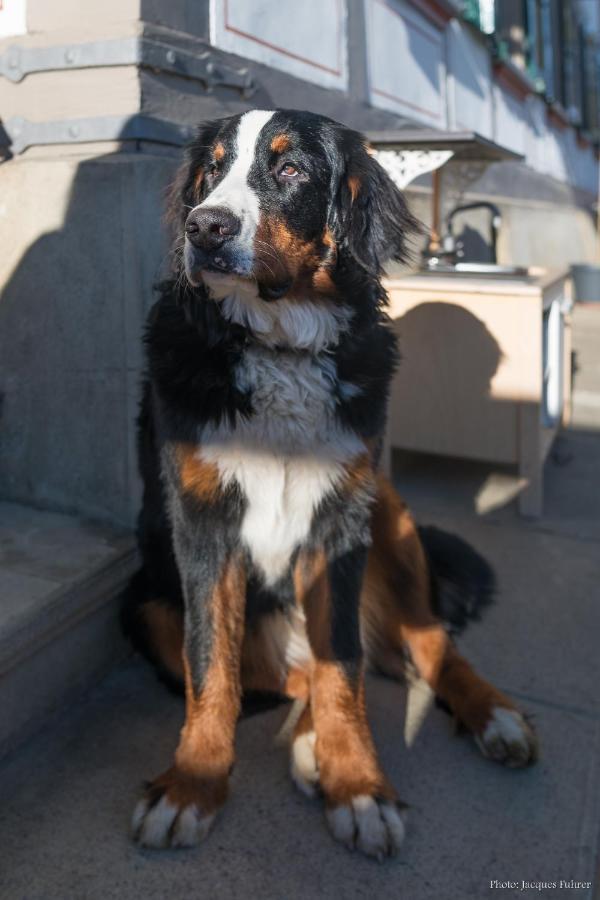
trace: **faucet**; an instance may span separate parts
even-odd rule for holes
[[[454,257],[458,256],[457,247],[453,231],[453,220],[456,215],[461,212],[480,208],[484,208],[489,210],[491,214],[490,226],[491,244],[492,262],[497,264],[497,243],[498,233],[501,226],[502,218],[500,210],[494,203],[487,201],[480,201],[454,207],[448,215],[446,224],[447,232],[443,242],[444,253],[453,254]]]

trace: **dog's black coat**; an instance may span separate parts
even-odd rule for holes
[[[239,549],[240,528],[246,500],[234,485],[225,489],[217,504],[204,505],[180,492],[173,446],[196,442],[204,426],[235,423],[253,416],[253,396],[241,390],[235,379],[235,367],[255,338],[245,327],[228,322],[203,286],[192,287],[183,276],[181,254],[175,249],[173,277],[159,285],[160,295],[149,316],[146,330],[147,374],[139,419],[139,459],[145,494],[137,528],[144,569],[133,578],[123,601],[123,625],[138,648],[152,658],[153,651],[136,610],[147,597],[185,609],[186,650],[194,688],[200,690],[210,657],[212,622],[206,598],[228,556]],[[327,352],[334,364],[336,413],[341,425],[375,445],[383,434],[389,385],[398,361],[397,343],[384,310],[385,296],[380,279],[385,259],[404,259],[406,235],[418,228],[400,194],[381,167],[367,153],[361,136],[318,115],[281,111],[269,122],[263,147],[268,148],[270,137],[285,132],[297,148],[295,158],[312,175],[309,181],[280,190],[258,157],[248,175],[266,209],[275,209],[302,240],[312,240],[325,223],[337,242],[337,254],[326,263],[337,294],[352,311],[351,325]],[[332,645],[336,658],[351,671],[361,657],[358,623],[358,601],[369,534],[370,492],[358,491],[351,497],[331,494],[315,513],[309,543],[327,548],[332,596]],[[438,612],[460,625],[490,593],[491,575],[484,563],[459,540],[431,530],[421,534],[430,550],[432,577],[442,576],[436,595]],[[225,147],[232,141],[240,117],[205,124],[191,146],[171,197],[171,218],[181,230],[188,209],[210,193],[210,177],[203,179],[200,199],[194,192],[198,172],[216,168],[210,149],[218,139]],[[246,601],[247,622],[293,600],[291,571],[272,589],[265,589],[246,558],[250,572]],[[456,587],[448,610],[444,606],[443,579]],[[349,178],[361,183],[357,196],[352,196]],[[305,352],[281,347],[281,354]],[[269,296],[269,288],[261,286],[261,297]],[[352,384],[356,391],[343,390],[343,384]],[[225,161],[218,177],[227,173]]]

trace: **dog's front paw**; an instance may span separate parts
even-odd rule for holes
[[[142,846],[159,849],[195,846],[205,839],[214,821],[217,810],[224,802],[227,792],[227,778],[207,780],[184,776],[174,767],[160,776],[147,786],[145,793],[136,806],[132,819],[132,829],[134,840]]]
[[[491,714],[484,728],[480,731],[474,733],[475,739],[484,756],[510,767],[523,767],[535,762],[538,756],[538,741],[534,730],[524,716],[517,709],[497,706],[492,709]]]
[[[327,808],[326,816],[329,827],[335,839],[343,843],[350,849],[357,849],[381,861],[387,856],[396,855],[404,839],[405,827],[400,806],[392,801],[382,800],[369,795],[357,795],[347,804]]]

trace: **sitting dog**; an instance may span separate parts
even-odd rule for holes
[[[480,678],[454,648],[446,625],[461,625],[489,599],[494,578],[487,564],[461,540],[432,528],[418,530],[401,498],[377,471],[389,387],[398,359],[381,280],[383,262],[404,259],[407,234],[418,228],[400,193],[366,148],[362,136],[324,117],[306,112],[257,110],[202,125],[172,189],[171,212],[176,231],[173,275],[149,315],[146,335],[148,370],[140,417],[139,450],[145,489],[138,529],[143,565],[126,593],[123,615],[127,633],[168,679],[185,685],[186,717],[172,766],[149,785],[133,816],[134,838],[146,847],[191,846],[205,838],[227,794],[242,692],[265,691],[296,699],[291,739],[291,776],[302,792],[322,795],[333,838],[378,858],[397,852],[404,835],[402,806],[379,764],[365,711],[364,671],[367,664],[399,678],[409,661],[453,715],[472,733],[484,754],[510,766],[525,766],[536,757],[536,739],[530,726],[508,698]]]

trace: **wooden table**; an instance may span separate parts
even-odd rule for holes
[[[543,465],[558,429],[569,418],[571,387],[571,347],[569,313],[572,303],[568,272],[531,272],[525,277],[473,276],[420,273],[386,279],[391,314],[400,342],[402,361],[392,387],[383,465],[390,469],[392,447],[517,466],[520,483],[519,508],[523,515],[540,516],[543,508]]]

